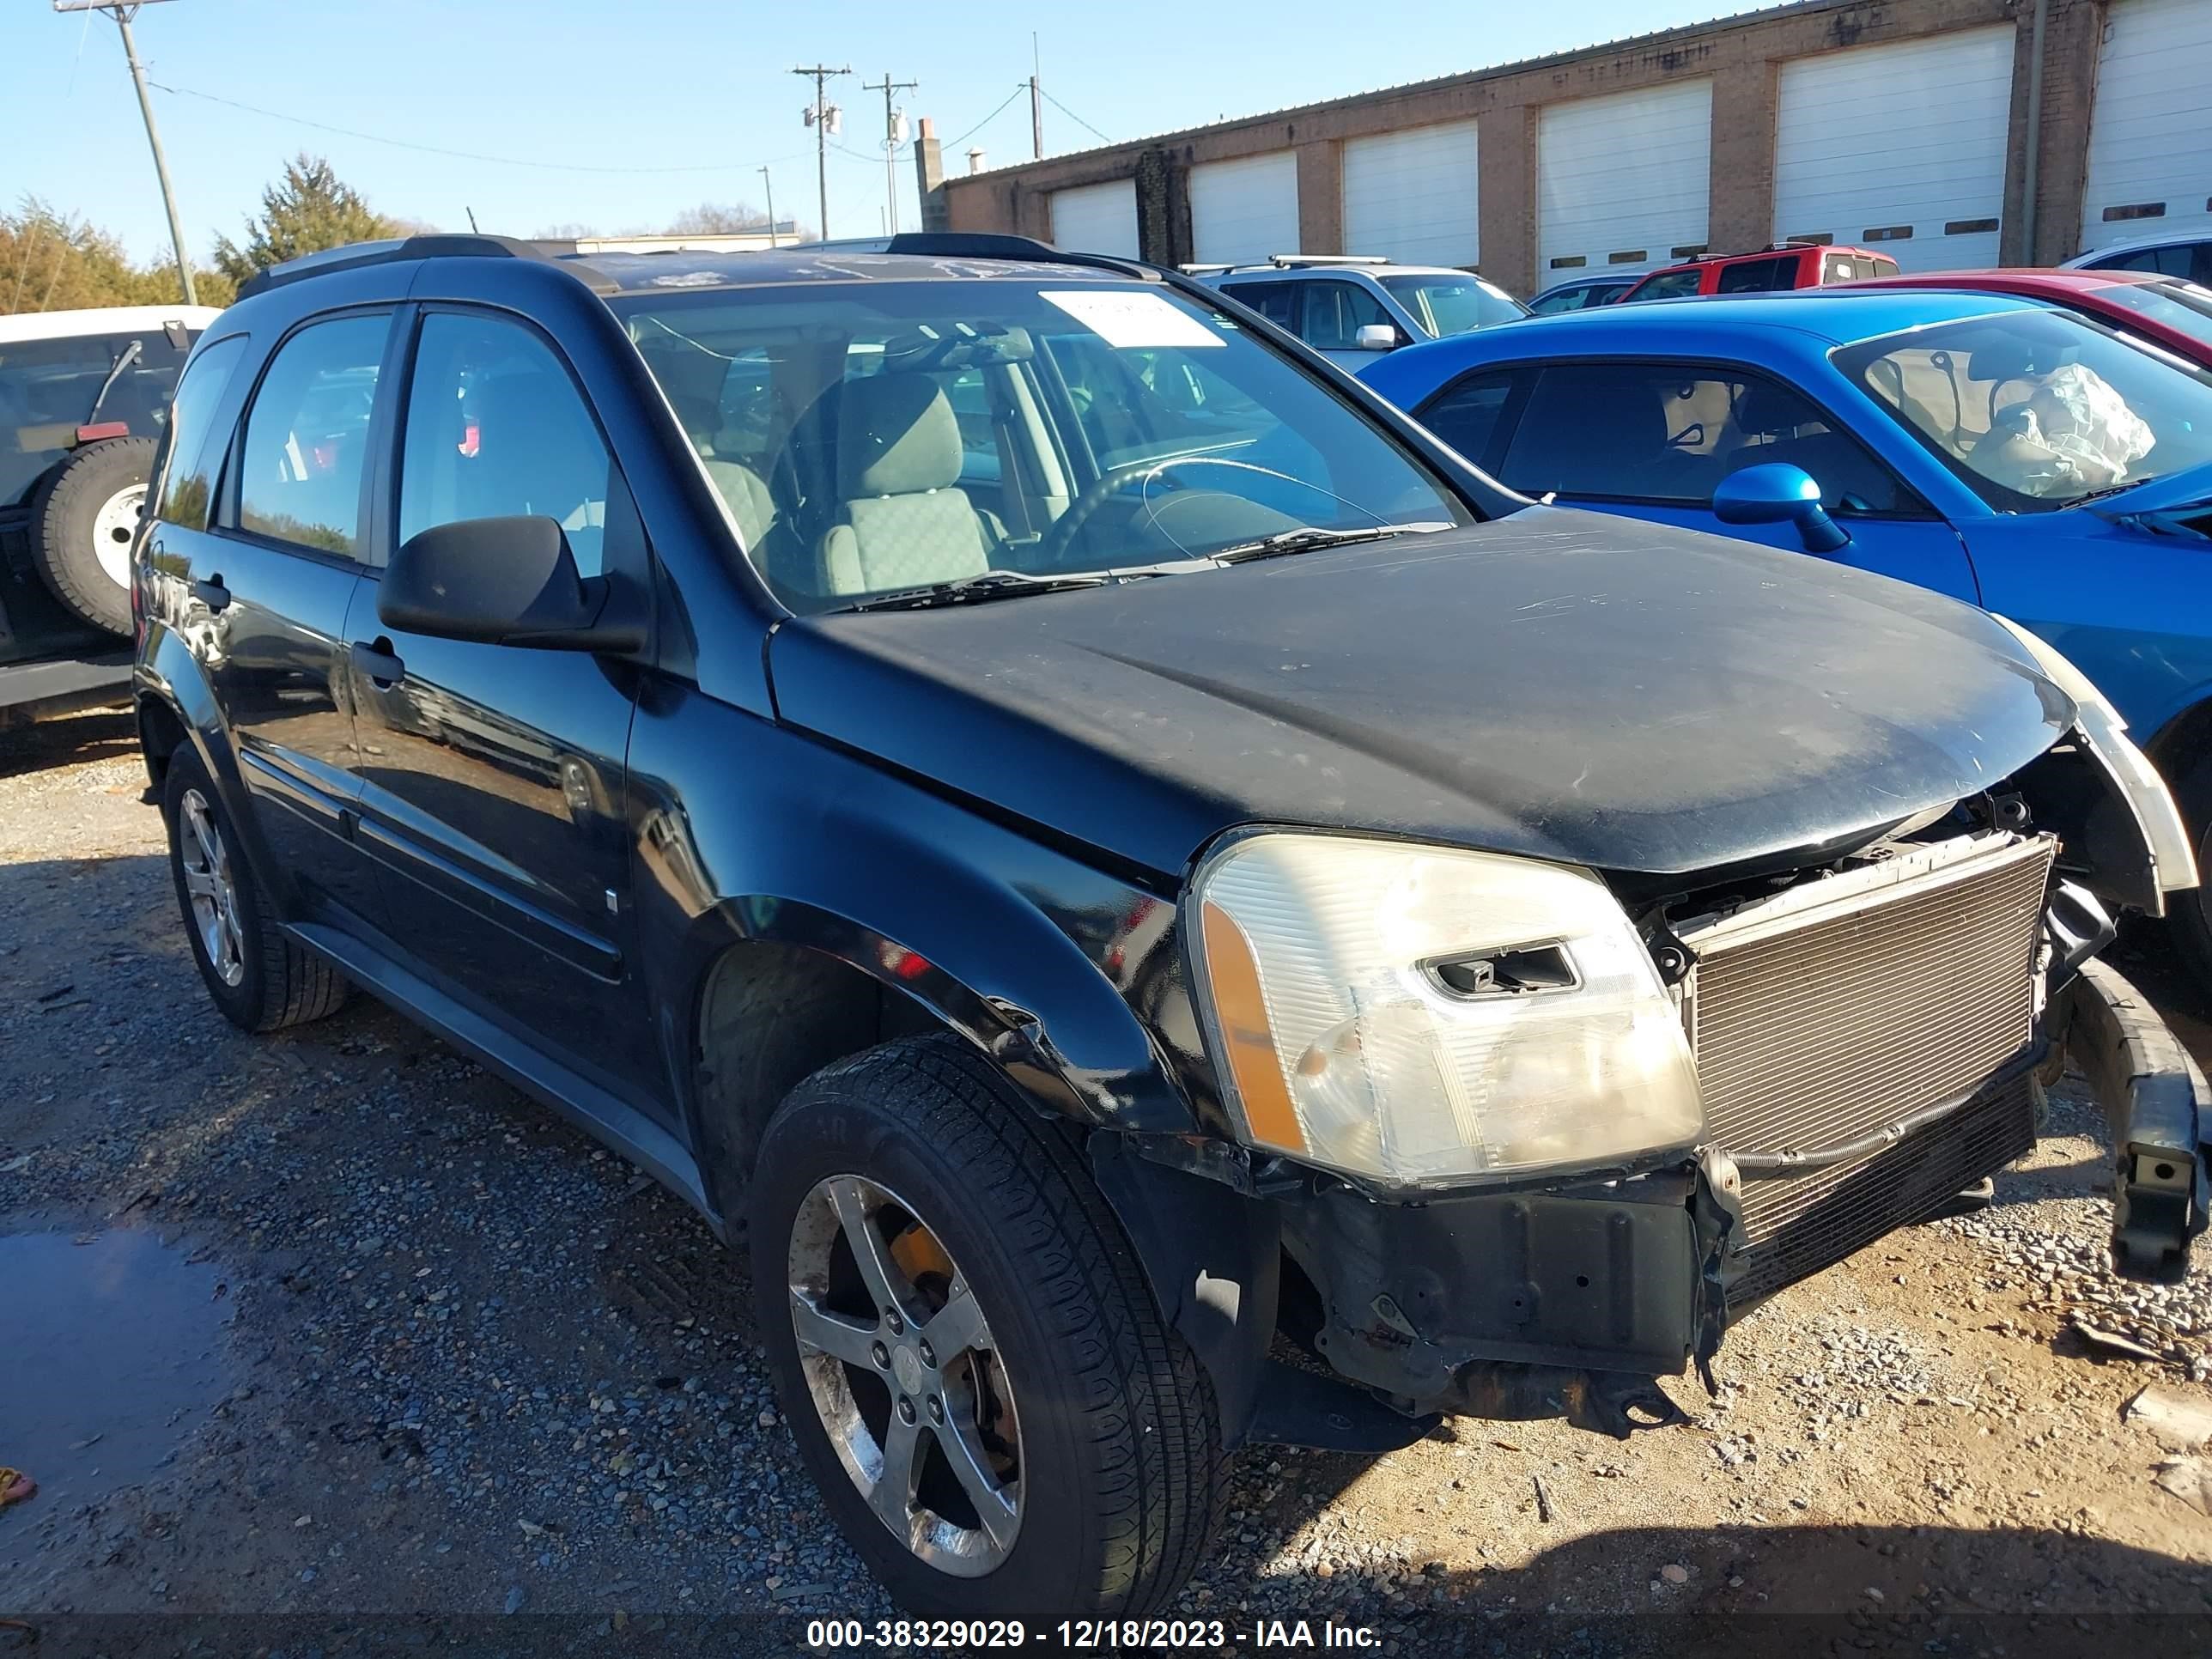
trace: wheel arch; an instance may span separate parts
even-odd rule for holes
[[[848,907],[781,895],[726,900],[693,924],[680,1063],[687,1077],[687,1129],[719,1211],[734,1215],[763,1130],[789,1091],[822,1067],[896,1038],[944,1031],[987,1059],[1039,1115],[1105,1127],[1188,1133],[1197,1125],[1183,1091],[1150,1034],[1097,963],[1040,913],[1003,912],[948,935],[911,914],[867,923]],[[934,954],[909,942],[931,939]]]

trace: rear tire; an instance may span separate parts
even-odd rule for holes
[[[964,1042],[935,1036],[896,1042],[827,1067],[793,1090],[765,1131],[749,1191],[749,1237],[761,1333],[782,1408],[824,1501],[846,1537],[902,1608],[930,1617],[1024,1619],[1038,1626],[1073,1616],[1149,1614],[1170,1602],[1205,1554],[1226,1494],[1226,1465],[1210,1379],[1160,1315],[1128,1240],[1072,1146]],[[953,1462],[963,1436],[979,1420],[996,1490],[1012,1506],[988,1519]],[[963,1388],[952,1352],[915,1361],[957,1306],[982,1337],[968,1346],[973,1389]],[[921,1447],[906,1499],[884,1473],[899,1461],[893,1415],[912,1404]],[[849,1213],[860,1213],[896,1273],[876,1280],[861,1266]],[[951,1405],[955,1431],[941,1436],[931,1425]],[[991,1408],[962,1416],[956,1395]],[[800,1317],[819,1340],[801,1346]]]
[[[151,439],[129,438],[96,443],[74,454],[50,474],[32,506],[32,560],[44,584],[72,615],[110,632],[128,636],[132,631],[128,556],[143,513],[155,445]]]
[[[173,877],[193,957],[213,1000],[231,1022],[247,1032],[265,1033],[317,1019],[336,1012],[346,1000],[349,985],[329,963],[292,941],[278,924],[270,898],[247,860],[233,825],[200,762],[181,744],[169,763],[162,795]]]

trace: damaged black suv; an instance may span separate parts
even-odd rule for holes
[[[1708,1368],[1729,1322],[1768,1294],[1920,1218],[2031,1146],[2039,1083],[2071,1056],[2112,1114],[2118,1271],[2173,1276],[2205,1218],[2196,1078],[2166,1033],[2093,957],[2124,908],[2154,913],[2196,874],[2173,806],[2100,697],[2046,643],[1923,590],[1796,555],[1516,497],[1256,315],[1167,272],[1006,240],[921,236],[882,250],[552,258],[498,239],[428,237],[343,250],[270,273],[206,331],[185,374],[135,568],[137,709],[192,951],[221,1011],[254,1031],[328,1013],[355,985],[404,1010],[654,1173],[749,1254],[764,1344],[798,1444],[850,1542],[915,1610],[1048,1619],[1160,1607],[1206,1547],[1231,1447],[1257,1440],[1379,1451],[1419,1436],[1438,1413],[1558,1414],[1617,1434],[1673,1412],[1655,1379]]]

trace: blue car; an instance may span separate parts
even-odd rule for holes
[[[2170,783],[2190,823],[2201,868],[2212,868],[2212,376],[2075,314],[2007,297],[1960,292],[1833,291],[1628,306],[1528,319],[1398,351],[1364,370],[1360,378],[1512,489],[1574,505],[1791,548],[1939,590],[2009,617],[2052,642],[2103,690]],[[2212,913],[2201,887],[2177,905],[2179,937],[2204,983],[2212,984]]]

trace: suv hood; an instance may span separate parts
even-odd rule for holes
[[[780,718],[991,811],[1151,871],[1176,876],[1219,830],[1252,822],[1376,831],[1646,875],[1687,873],[1837,844],[1992,786],[2047,748],[2073,722],[2073,705],[1983,612],[1921,589],[1800,555],[1610,515],[1534,507],[1485,526],[1127,584],[933,611],[831,614],[785,623],[769,656]]]

